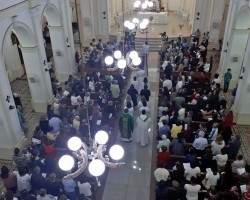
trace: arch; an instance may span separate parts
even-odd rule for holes
[[[236,18],[234,26],[234,28],[239,29],[246,29],[250,28],[250,7],[248,6],[243,6],[239,11]]]
[[[37,43],[33,34],[33,33],[29,27],[25,24],[17,21],[18,22],[14,22],[16,23],[10,25],[7,29],[3,38],[2,48],[2,52],[4,52],[4,42],[6,37],[13,31],[18,38],[19,41],[21,46],[24,47],[33,47],[37,46]]]
[[[60,15],[58,10],[55,5],[51,4],[47,4],[45,7],[41,16],[41,22],[43,21],[43,17],[44,15],[50,27],[51,26],[61,26],[62,24]]]

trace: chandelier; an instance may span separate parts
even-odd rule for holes
[[[153,2],[151,1],[146,0],[142,2],[143,1],[137,0],[133,3],[135,4],[133,5],[136,10],[141,10],[139,9],[144,10],[151,10],[153,7]]]
[[[126,56],[122,55],[122,53],[120,50],[116,50],[113,54],[114,55],[105,57],[105,61],[104,59],[106,65],[111,67],[114,63],[114,68],[109,68],[108,70],[112,71],[118,69],[124,69],[127,65],[129,68],[136,69],[140,65],[142,60],[141,59],[137,51],[133,50],[127,53]]]
[[[96,133],[92,146],[88,147],[80,138],[75,136],[70,138],[67,143],[68,147],[72,152],[73,156],[69,155],[64,155],[59,159],[58,163],[61,170],[66,171],[70,171],[74,168],[75,164],[75,159],[78,160],[77,165],[77,170],[68,174],[63,178],[76,178],[88,168],[88,170],[91,175],[95,176],[98,184],[100,187],[100,183],[97,178],[102,175],[105,170],[105,166],[112,168],[116,168],[121,166],[125,164],[124,162],[117,162],[124,157],[124,150],[122,146],[114,144],[109,150],[109,155],[105,155],[107,148],[106,143],[108,142],[109,136],[107,132],[101,130]],[[110,156],[113,162],[111,162],[109,157]]]

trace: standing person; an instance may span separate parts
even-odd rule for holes
[[[199,41],[200,37],[201,34],[199,29],[198,28],[194,34],[193,32],[194,42],[196,42],[196,45],[199,45]]]
[[[227,93],[229,87],[230,81],[232,78],[231,70],[229,67],[227,71],[224,75],[224,93]]]
[[[234,118],[232,110],[231,112],[230,110],[228,114],[227,114],[222,122],[222,130],[221,135],[222,135],[226,145],[227,145],[229,140],[230,140],[232,134],[231,127],[233,124],[233,118]]]
[[[149,96],[150,98],[151,94],[150,90],[149,90],[147,85],[144,85],[144,89],[140,91],[140,96],[144,96],[146,101],[149,101]]]
[[[147,64],[148,60],[148,57],[150,46],[149,44],[148,46],[148,42],[145,42],[143,45],[143,50],[142,48],[143,53],[142,51],[143,55],[145,55],[145,62],[146,62],[144,66],[146,66],[146,73],[148,76],[148,68]]]
[[[228,151],[228,155],[229,159],[235,159],[239,151],[241,144],[240,136],[238,135],[234,135],[236,136],[232,136],[228,143],[229,146]]]
[[[6,166],[2,166],[1,169],[1,179],[3,183],[3,184],[7,190],[11,190],[14,193],[16,193],[17,187],[17,178],[15,174],[13,172],[9,171],[9,170]]]
[[[186,184],[185,183],[184,188],[187,192],[186,195],[187,200],[198,200],[198,192],[200,191],[201,187],[200,185],[196,184],[197,181],[195,177],[191,177],[191,181],[190,179],[191,183],[190,184]]]
[[[143,69],[139,69],[136,73],[136,75],[138,83],[138,93],[140,93],[140,92],[144,87],[144,82],[143,82],[145,75],[145,71]]]
[[[133,81],[131,82],[131,86],[132,84],[139,94],[140,91],[138,91],[139,87],[138,89],[139,84],[136,77],[137,76],[133,77]]]
[[[17,171],[12,172],[16,175],[17,179],[17,189],[19,192],[23,192],[25,190],[28,192],[30,192],[31,188],[31,175],[29,175],[25,169],[21,169],[21,171],[20,169],[18,173]]]
[[[133,103],[133,107],[136,107],[137,105],[137,98],[138,92],[135,88],[133,84],[131,84],[130,87],[127,92],[131,97]]]
[[[71,178],[66,178],[68,179],[64,179],[63,178],[62,183],[64,187],[65,194],[67,195],[68,199],[73,200],[77,199],[76,198],[76,182]]]
[[[132,134],[134,127],[134,121],[132,116],[128,114],[128,110],[127,107],[124,111],[124,113],[120,116],[119,121],[119,128],[121,135],[121,137],[122,141],[131,142],[132,140]]]
[[[137,138],[137,142],[140,143],[141,146],[146,146],[149,142],[149,128],[151,124],[151,120],[152,121],[150,117],[146,115],[146,111],[144,110],[142,110],[141,116],[137,117],[137,125],[136,132]]]
[[[120,94],[120,89],[118,83],[118,81],[116,80],[114,80],[110,87],[110,90],[112,94],[113,99],[116,100],[119,98]]]
[[[19,148],[15,148],[14,151],[14,155],[12,156],[13,160],[13,161],[18,169],[18,170],[22,170],[23,169],[27,170],[27,157],[24,155],[20,155],[20,150]]]
[[[236,84],[236,87],[232,90],[231,97],[230,107],[234,104],[236,96],[238,84]]]

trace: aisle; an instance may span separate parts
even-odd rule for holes
[[[108,174],[102,200],[118,199],[121,200],[148,200],[153,198],[150,198],[151,193],[152,189],[154,194],[154,188],[155,184],[152,178],[152,172],[155,168],[155,155],[155,149],[156,143],[155,138],[157,114],[158,94],[158,90],[159,74],[157,66],[158,64],[158,53],[149,53],[148,63],[149,69],[149,80],[151,93],[150,102],[150,109],[151,111],[150,116],[152,120],[150,135],[150,143],[148,146],[144,147],[139,146],[136,142],[135,135],[133,135],[133,139],[132,143],[126,143],[122,142],[118,135],[117,143],[122,145],[125,150],[124,162],[126,163],[123,167],[116,169],[110,169]],[[134,119],[139,115],[135,112]]]

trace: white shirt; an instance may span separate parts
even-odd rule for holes
[[[27,190],[29,192],[31,189],[31,175],[27,174],[23,175],[25,176],[20,176],[18,172],[17,171],[13,171],[13,174],[15,174],[17,178],[17,188],[19,192],[20,190],[20,192],[24,190]]]
[[[228,155],[227,154],[221,155],[223,154],[218,154],[212,158],[214,159],[212,160],[216,160],[218,166],[225,166],[228,159]]]
[[[79,105],[78,100],[79,99],[82,97],[78,96],[77,97],[72,95],[71,98],[71,104],[72,106],[77,105]]]
[[[149,115],[149,110],[150,112],[149,107],[145,107],[143,106],[139,108],[141,114],[142,110],[145,110],[147,115],[148,113]]]
[[[165,70],[166,66],[167,66],[169,61],[167,61],[165,60],[162,65],[163,70]]]
[[[58,199],[54,196],[47,194],[43,197],[42,197],[39,195],[37,195],[37,200],[54,200]]]
[[[91,187],[90,183],[86,182],[81,184],[79,181],[77,184],[79,189],[79,193],[82,194],[83,194],[87,197],[92,196]]]
[[[176,92],[180,92],[180,88],[181,89],[183,85],[183,81],[181,80],[180,82],[179,80],[176,86]]]
[[[162,112],[165,111],[167,112],[168,111],[168,107],[166,107],[160,106],[158,109],[158,117],[162,117]]]
[[[186,120],[185,119],[185,108],[181,108],[178,112],[178,119],[182,121]]]
[[[164,82],[163,80],[163,87],[167,87],[169,91],[170,90],[172,89],[172,81],[168,79],[167,78]]]
[[[214,141],[211,143],[211,147],[213,148],[211,148],[213,155],[216,155],[221,153],[221,149],[224,148],[225,144],[224,139],[221,144],[219,144]]]
[[[132,80],[131,85],[133,84],[134,88],[138,91],[136,92],[140,92],[137,90],[139,89],[139,85],[138,81],[133,81]]]
[[[220,178],[220,176],[218,172],[215,176],[212,171],[210,171],[206,174],[206,178],[211,182],[211,186],[217,186],[217,183]]]
[[[60,114],[59,107],[60,105],[58,103],[54,102],[53,106],[53,110],[54,114],[59,115]]]
[[[169,116],[167,114],[166,116],[162,116],[159,121],[159,122],[163,122],[161,121],[165,120],[168,122],[169,122]]]
[[[245,161],[243,160],[238,160],[234,161],[231,165],[233,174],[234,173],[237,173],[237,169],[240,168],[245,168]]]
[[[205,72],[209,72],[210,67],[210,63],[206,63],[204,66],[204,70]]]
[[[163,146],[166,146],[167,147],[167,151],[169,151],[170,141],[168,138],[165,140],[159,140],[157,147],[157,149],[159,149]]]
[[[196,139],[195,139],[193,143],[193,147],[198,150],[203,150],[208,146],[208,142],[206,138],[200,137]]]
[[[185,188],[187,192],[186,196],[187,200],[198,200],[198,192],[200,191],[201,187],[201,186],[197,184],[198,185],[185,184],[184,187]]]
[[[158,183],[159,182],[162,180],[167,181],[167,180],[169,176],[169,171],[167,169],[163,168],[158,168],[154,171],[154,175]]]
[[[190,167],[189,169],[189,167],[185,169],[186,180],[187,180],[191,181],[190,180],[193,175],[196,179],[197,175],[198,174],[201,172],[199,167],[192,168]]]

